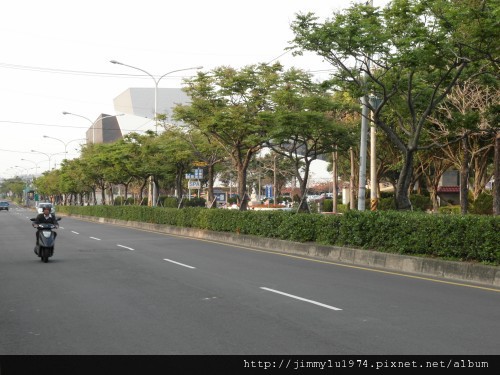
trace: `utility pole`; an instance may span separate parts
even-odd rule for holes
[[[355,209],[355,192],[354,194],[355,182],[354,159],[354,151],[352,147],[351,146],[349,150],[350,154],[350,167],[351,165],[350,172],[350,187],[349,191],[350,197],[349,199],[350,209],[353,210]]]
[[[358,211],[365,211],[365,204],[366,186],[367,146],[368,121],[367,116],[369,116],[369,112],[367,100],[366,95],[362,99],[362,112],[360,146],[360,166],[359,175],[358,198]]]
[[[332,212],[335,213],[337,212],[337,191],[338,185],[337,158],[337,152],[336,150],[332,152],[332,181],[333,179],[332,188]]]
[[[275,154],[273,158],[273,190],[274,200],[274,204],[277,204],[277,198],[276,181],[277,183],[276,176],[276,160],[277,154]]]
[[[371,119],[372,121],[370,127],[370,187],[370,207],[371,211],[376,211],[378,206],[378,181],[377,177],[376,156],[376,124],[374,120],[374,114],[372,111]],[[380,104],[381,100],[373,95],[370,99],[370,103],[376,112]]]
[[[361,99],[362,111],[361,127],[360,148],[360,166],[359,175],[358,198],[358,211],[365,211],[366,178],[366,172],[367,150],[367,139],[369,115],[368,96],[366,91]],[[365,62],[366,70],[363,76],[363,84],[366,89],[366,83],[368,75],[367,72],[370,68],[370,57],[366,57]],[[373,0],[369,0],[369,6],[373,6]]]

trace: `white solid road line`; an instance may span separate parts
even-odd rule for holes
[[[343,309],[338,308],[328,305],[311,300],[296,296],[286,293],[272,289],[264,287],[261,287],[261,289],[269,291],[283,295],[296,299],[321,306],[330,309],[338,311],[340,311]]]
[[[117,244],[118,247],[120,247],[133,251],[136,249],[134,249],[123,245]]]
[[[186,267],[191,269],[195,269],[196,268],[185,264],[184,264],[171,260],[167,259],[163,259],[163,260],[173,263]]]

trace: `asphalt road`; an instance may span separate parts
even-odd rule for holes
[[[311,354],[334,355],[449,355],[500,354],[500,291],[417,278],[216,243],[184,238],[63,217],[54,255],[46,265],[33,252],[35,235],[29,219],[35,212],[12,206],[10,212],[0,211],[0,355],[49,354],[158,354],[165,355],[188,354],[304,355]]]

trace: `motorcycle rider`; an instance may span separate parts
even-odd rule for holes
[[[43,224],[47,223],[49,224],[53,224],[57,227],[58,227],[58,223],[55,216],[51,214],[51,210],[49,206],[44,206],[43,209],[43,213],[37,215],[34,222],[33,226],[37,225],[38,224]],[[39,242],[39,230],[37,230],[36,233],[36,245],[38,248]],[[54,232],[54,239],[57,235],[56,231]]]

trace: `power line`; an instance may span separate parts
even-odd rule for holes
[[[84,129],[89,127],[82,126],[72,126],[64,125],[48,124],[38,123],[26,122],[16,121],[4,120],[0,120],[0,123],[14,124],[27,125],[41,126],[52,127],[72,128],[80,128]]]
[[[89,129],[92,127],[86,126],[76,126],[66,125],[48,124],[40,123],[26,122],[16,121],[4,120],[0,120],[0,123],[12,124],[23,125],[27,125],[47,127],[73,128],[78,129]],[[152,121],[151,119],[147,119],[144,123],[137,128],[129,130],[130,129],[105,129],[107,131],[116,131],[121,130],[119,131],[134,132],[146,132],[139,129],[146,125]],[[94,129],[103,129],[102,127],[94,127]]]
[[[0,62],[0,68],[31,71],[38,72],[58,74],[77,75],[90,76],[121,78],[127,78],[150,79],[149,75],[141,74],[112,73],[89,71],[81,71],[75,70],[61,69],[38,67],[21,65],[5,63]],[[269,64],[274,61],[287,54],[291,51],[286,51],[278,56],[270,60],[267,64]],[[308,71],[311,73],[324,72],[333,71],[333,69],[327,69],[323,70]],[[165,77],[170,79],[182,77],[186,75],[170,75],[169,77]],[[158,78],[160,76],[155,76]]]
[[[144,74],[135,74],[113,73],[108,73],[89,71],[82,71],[62,69],[46,68],[4,63],[0,63],[0,68],[3,68],[19,70],[23,70],[39,72],[61,74],[77,75],[92,76],[111,77],[120,78],[131,78],[150,79],[150,77]],[[168,78],[178,78],[184,76],[172,75]]]
[[[328,72],[332,72],[334,71],[333,67],[332,69],[310,70],[307,71],[310,73],[319,73]],[[291,52],[291,50],[286,50],[285,52],[267,62],[266,64],[269,64],[287,54]]]
[[[1,152],[6,152],[19,153],[32,154],[32,152],[24,151],[14,150],[0,149]]]
[[[274,58],[265,64],[269,64],[283,56],[289,53],[291,51],[289,50],[284,52],[278,56]]]

